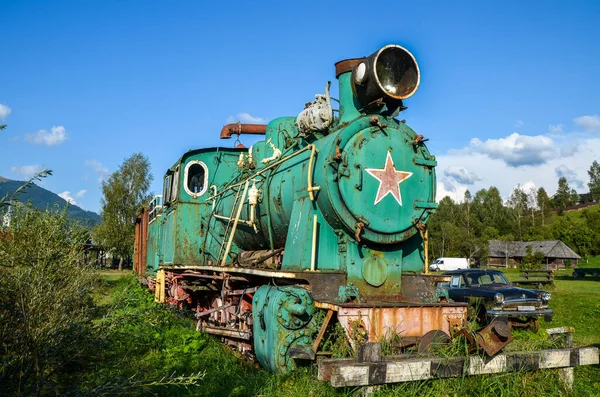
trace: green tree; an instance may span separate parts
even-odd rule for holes
[[[497,230],[500,236],[511,232],[513,228],[510,221],[510,217],[506,208],[504,207],[502,198],[499,191],[496,187],[493,186],[488,189],[483,189],[476,192],[473,201],[473,211],[476,218],[479,221],[483,228],[490,226]]]
[[[528,207],[528,196],[521,187],[519,183],[514,189],[509,199],[508,204],[512,211],[510,211],[511,214],[516,223],[517,238],[520,240],[523,240],[524,231],[525,227],[525,216],[527,215]]]
[[[540,212],[540,216],[542,225],[543,227],[547,218],[551,215],[552,211],[552,203],[547,193],[543,187],[540,187],[537,192],[537,205]]]
[[[432,258],[438,257],[447,256],[453,245],[453,241],[455,237],[453,233],[456,228],[454,224],[458,211],[457,205],[449,196],[445,196],[439,203],[437,210],[428,222],[429,236],[429,246]]]
[[[600,201],[600,164],[594,160],[589,170],[588,169],[588,174],[590,178],[588,185],[590,192],[591,197],[593,201]]]
[[[121,271],[124,260],[132,257],[134,246],[135,220],[142,206],[150,200],[149,187],[153,178],[150,172],[150,164],[146,156],[140,153],[136,153],[124,160],[116,172],[111,175],[107,181],[102,182],[103,197],[101,201],[101,212],[102,222],[94,231],[94,238],[115,256],[119,258],[119,267]]]
[[[552,225],[554,234],[554,238],[560,240],[580,255],[584,256],[594,252],[596,248],[595,244],[599,239],[598,234],[585,223],[578,220],[574,221],[569,217],[564,217]]]
[[[554,197],[555,205],[558,211],[558,215],[563,215],[565,208],[571,205],[572,199],[572,190],[569,186],[566,177],[559,177],[558,184],[558,188],[557,192]]]

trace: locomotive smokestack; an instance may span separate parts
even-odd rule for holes
[[[362,107],[353,93],[351,85],[351,73],[353,69],[366,59],[364,58],[356,58],[343,60],[335,64],[336,70],[336,78],[338,78],[339,86],[339,99],[340,103],[339,116],[339,122],[342,123],[352,120],[360,115],[359,111]]]
[[[374,102],[385,103],[389,108],[403,108],[402,101],[413,95],[418,88],[420,81],[420,73],[418,65],[413,55],[407,50],[401,46],[392,44],[383,47],[366,58],[350,59],[336,63],[336,76],[339,80],[340,92],[340,122],[351,120],[359,115],[359,110]]]

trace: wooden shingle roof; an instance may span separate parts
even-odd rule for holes
[[[489,240],[489,257],[503,258],[508,257],[524,257],[527,253],[527,247],[531,247],[532,253],[541,252],[545,258],[572,259],[578,259],[582,258],[560,240],[532,241],[527,242],[517,241]]]

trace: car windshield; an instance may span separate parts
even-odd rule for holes
[[[499,272],[487,272],[483,273],[477,273],[469,274],[466,276],[470,285],[473,286],[480,286],[496,284],[505,285],[509,285],[510,283],[506,278],[503,273]]]

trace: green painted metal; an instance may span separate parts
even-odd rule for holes
[[[340,108],[339,115],[340,113],[339,124],[343,125],[361,116],[360,110],[363,106],[359,102],[357,98],[352,94],[351,79],[351,71],[340,75],[338,79],[340,96],[339,100]]]
[[[256,292],[253,299],[253,319],[254,351],[257,358],[262,366],[273,372],[288,372],[297,366],[292,356],[309,358],[313,354],[312,345],[318,324],[314,315],[316,310],[310,293],[301,287],[290,287],[262,286]]]

